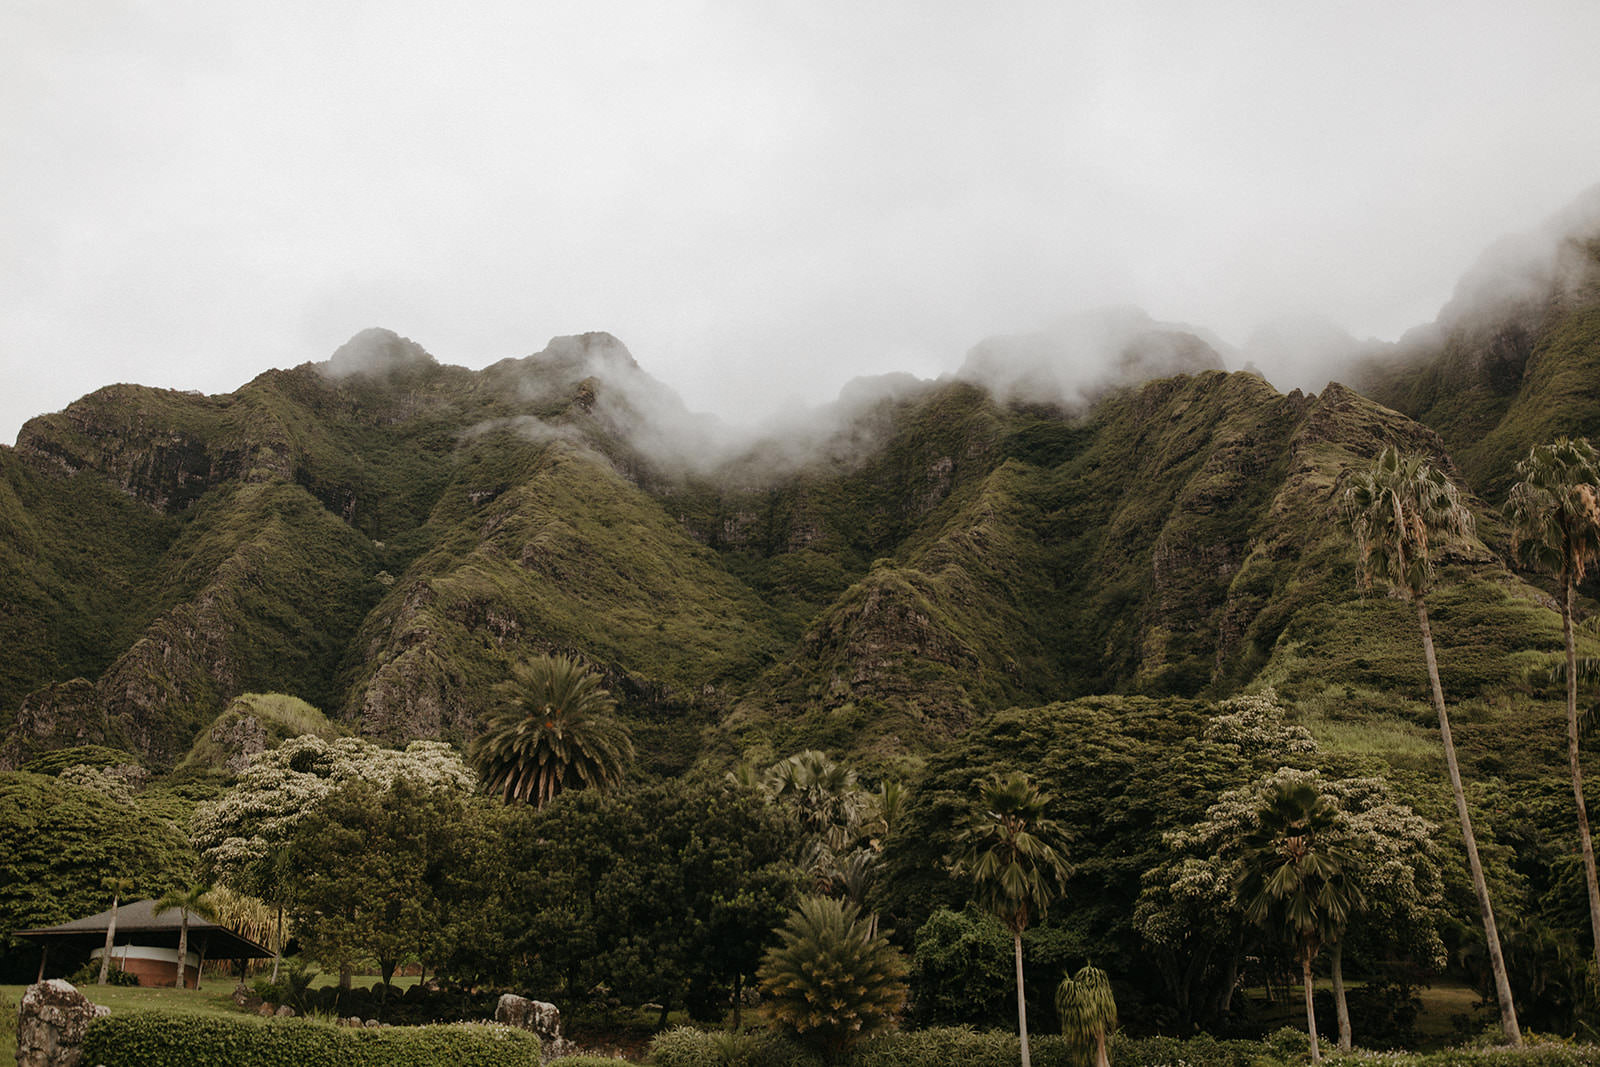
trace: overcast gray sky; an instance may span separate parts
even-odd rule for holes
[[[12,442],[22,421],[115,380],[222,393],[268,368],[324,358],[361,327],[387,325],[446,361],[474,367],[539,350],[552,335],[607,329],[694,408],[749,421],[788,403],[826,401],[853,375],[899,369],[929,377],[955,369],[972,343],[1107,303],[1137,303],[1159,319],[1197,322],[1238,343],[1264,318],[1318,312],[1360,336],[1390,337],[1433,316],[1466,266],[1498,235],[1532,228],[1600,179],[1600,3],[1573,2],[994,2],[919,0],[663,2],[439,2],[0,0],[0,441]]]

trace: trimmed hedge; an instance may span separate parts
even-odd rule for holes
[[[1109,1050],[1113,1067],[1283,1067],[1308,1063],[1310,1046],[1304,1033],[1287,1028],[1260,1041],[1215,1039],[1205,1034],[1192,1038],[1114,1036]],[[1016,1034],[1000,1030],[978,1031],[967,1026],[887,1033],[867,1040],[842,1062],[850,1067],[1014,1067],[1021,1056]],[[1331,1048],[1324,1055],[1329,1067],[1600,1067],[1600,1045],[1539,1044],[1517,1049],[1498,1047],[1453,1049],[1435,1053],[1365,1052],[1342,1054]],[[724,1048],[728,1035],[681,1027],[657,1036],[648,1061],[656,1067],[768,1067],[818,1067],[823,1061],[813,1053],[770,1033],[751,1034],[747,1038],[760,1046],[744,1058],[730,1059]],[[1031,1057],[1035,1067],[1081,1067],[1081,1062],[1059,1034],[1030,1035]]]
[[[83,1047],[85,1063],[116,1067],[232,1067],[437,1067],[539,1067],[541,1047],[536,1035],[502,1026],[480,1025],[364,1028],[343,1028],[301,1019],[237,1020],[213,1017],[177,1016],[156,1012],[130,1012],[98,1019],[89,1026]]]
[[[648,1061],[656,1067],[786,1067],[822,1067],[824,1060],[816,1053],[772,1031],[749,1031],[736,1035],[725,1032],[706,1032],[684,1025],[659,1034],[652,1040]]]

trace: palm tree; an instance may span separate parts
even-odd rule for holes
[[[1067,874],[1067,864],[1052,842],[1061,840],[1061,828],[1043,814],[1050,798],[1036,788],[1023,771],[1003,777],[996,775],[979,783],[980,807],[959,839],[961,851],[952,868],[956,877],[971,877],[976,899],[1002,921],[1013,935],[1022,1067],[1031,1067],[1023,974],[1022,935],[1035,911],[1042,916],[1061,889]]]
[[[806,1040],[818,1044],[833,1063],[860,1039],[890,1026],[907,999],[906,964],[900,953],[853,904],[817,895],[803,898],[777,935],[782,943],[767,950],[758,973],[766,1012],[779,1024]]]
[[[110,962],[112,957],[120,896],[132,890],[134,883],[133,878],[120,876],[109,876],[102,879],[102,887],[113,894],[113,900],[97,983],[103,986],[108,980]]]
[[[625,764],[635,756],[628,731],[611,716],[616,704],[595,674],[570,657],[545,655],[513,668],[513,677],[494,689],[504,702],[487,714],[487,730],[471,745],[471,757],[487,789],[501,793],[504,803],[527,802],[542,808],[564,789],[609,787],[621,781]]]
[[[1473,528],[1472,515],[1460,501],[1458,490],[1448,477],[1420,456],[1402,456],[1393,446],[1385,448],[1369,470],[1353,474],[1343,496],[1345,513],[1359,550],[1358,581],[1362,589],[1369,588],[1374,578],[1384,580],[1415,603],[1433,705],[1438,717],[1447,770],[1462,828],[1471,877],[1480,908],[1504,1032],[1513,1045],[1522,1043],[1503,955],[1467,805],[1440,680],[1424,595],[1432,583],[1434,545],[1451,536],[1467,536]]]
[[[1596,966],[1600,974],[1600,887],[1582,787],[1577,706],[1578,675],[1572,611],[1574,588],[1584,578],[1589,564],[1600,556],[1600,457],[1586,439],[1572,440],[1560,438],[1552,444],[1532,447],[1527,458],[1516,465],[1520,480],[1510,492],[1505,510],[1513,524],[1513,551],[1532,567],[1558,575],[1565,652],[1568,752],[1587,890]]]
[[[817,892],[834,896],[848,877],[852,850],[876,828],[876,797],[861,788],[855,771],[818,750],[805,750],[773,764],[759,777],[760,788],[771,798],[792,807],[804,836],[799,842],[801,864]],[[876,845],[868,844],[868,851],[876,852]]]
[[[1364,906],[1363,894],[1347,875],[1355,863],[1326,839],[1338,822],[1337,810],[1309,781],[1278,782],[1265,796],[1257,827],[1246,839],[1240,894],[1247,919],[1270,931],[1287,929],[1296,942],[1298,959],[1301,964],[1307,1020],[1313,1062],[1321,1059],[1313,1005],[1312,964],[1322,945],[1338,943],[1352,913]]]
[[[1056,1005],[1064,1036],[1073,1047],[1084,1051],[1093,1046],[1095,1067],[1109,1067],[1106,1035],[1117,1027],[1117,1011],[1113,992],[1105,971],[1086,964],[1075,976],[1064,976],[1056,991]]]
[[[214,921],[215,914],[210,894],[210,885],[196,883],[170,890],[157,901],[154,912],[158,915],[175,908],[180,909],[180,931],[175,988],[181,989],[185,987],[187,945],[190,913]]]

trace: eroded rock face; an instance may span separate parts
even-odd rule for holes
[[[542,1042],[562,1042],[559,1010],[551,1003],[538,1001],[511,994],[504,994],[499,999],[494,1018],[495,1022],[514,1027],[531,1031],[539,1035]]]
[[[90,1023],[97,1018],[109,1014],[109,1009],[92,1003],[69,982],[57,978],[29,986],[22,999],[19,1014],[17,1037],[17,1067],[76,1067],[82,1060],[81,1046]]]

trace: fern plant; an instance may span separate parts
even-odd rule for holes
[[[862,1038],[890,1027],[907,1000],[906,964],[902,956],[854,905],[822,897],[807,897],[791,915],[779,935],[783,944],[768,950],[758,973],[766,1012],[785,1029],[837,1060]]]

